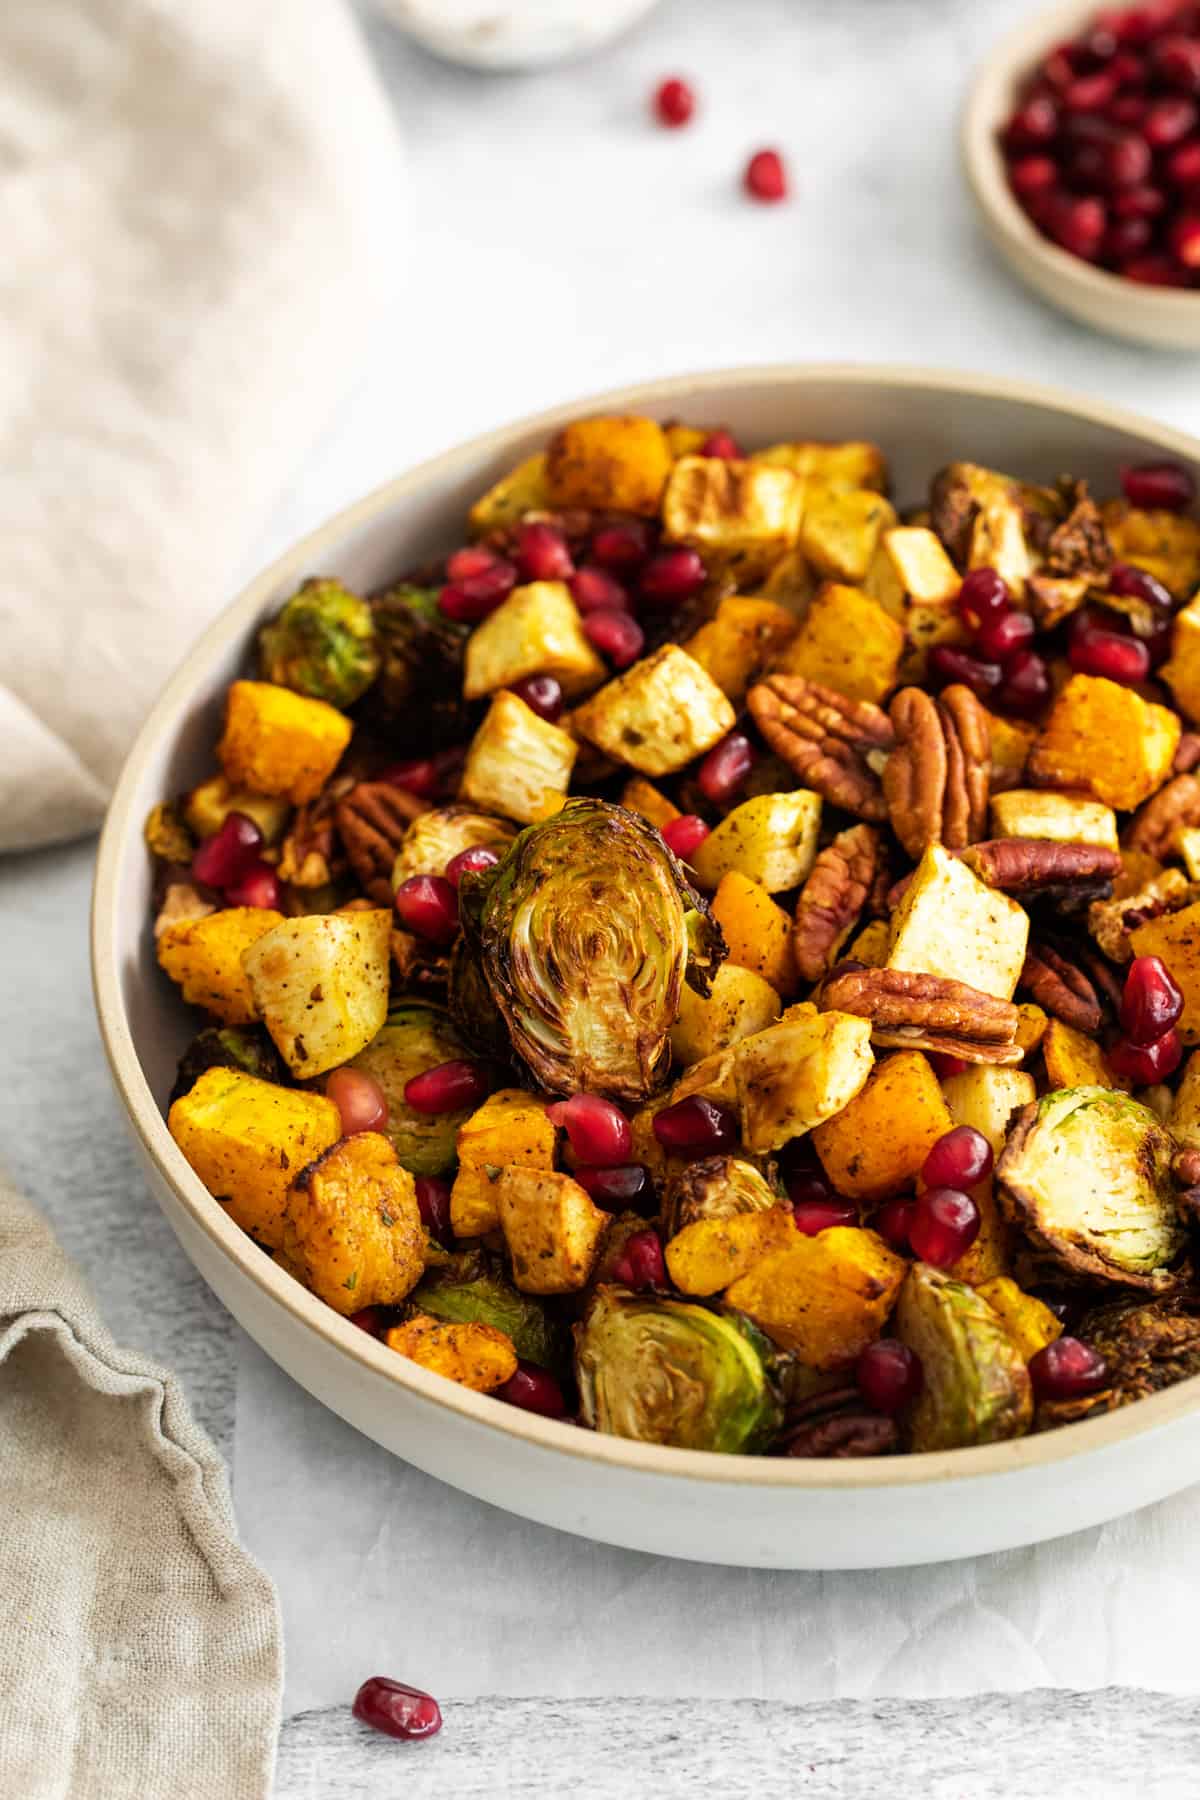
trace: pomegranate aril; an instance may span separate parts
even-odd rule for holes
[[[465,580],[471,580],[492,570],[500,559],[495,551],[481,545],[464,547],[453,553],[446,562],[446,580],[452,584]]]
[[[787,172],[781,154],[773,149],[763,149],[752,155],[746,166],[743,177],[743,186],[749,196],[762,203],[777,203],[786,198],[788,190]]]
[[[637,568],[650,554],[653,542],[649,526],[644,521],[630,521],[601,527],[591,538],[591,554],[597,563],[607,569],[629,570]]]
[[[584,634],[596,649],[617,669],[625,669],[634,663],[641,655],[645,642],[645,635],[640,625],[628,612],[599,610],[587,614],[582,621]]]
[[[803,1167],[788,1177],[786,1185],[789,1199],[794,1208],[815,1205],[835,1205],[841,1202],[822,1171],[815,1169]]]
[[[1119,1040],[1107,1053],[1108,1062],[1114,1072],[1137,1087],[1149,1086],[1170,1076],[1178,1067],[1182,1059],[1183,1045],[1177,1028],[1170,1028],[1160,1037],[1148,1045],[1137,1045],[1126,1039]]]
[[[521,1360],[515,1373],[509,1380],[493,1391],[494,1397],[521,1409],[550,1418],[564,1418],[568,1413],[560,1385],[549,1372],[535,1364]]]
[[[452,1059],[411,1078],[406,1084],[404,1091],[405,1102],[419,1112],[435,1115],[481,1105],[493,1089],[492,1069],[487,1064],[464,1059]]]
[[[986,700],[999,685],[1004,673],[999,663],[983,660],[953,646],[935,645],[928,654],[927,664],[931,680],[940,687],[956,682],[965,685],[981,700]]]
[[[512,563],[498,556],[493,556],[490,565],[476,573],[459,577],[451,583],[469,602],[494,608],[510,593],[517,583],[517,569]]]
[[[708,458],[727,460],[741,460],[745,454],[729,430],[720,429],[710,434],[701,445],[698,454]]]
[[[1161,214],[1166,208],[1167,200],[1161,189],[1148,185],[1144,185],[1124,190],[1114,195],[1111,204],[1113,213],[1120,219],[1133,218],[1151,219]]]
[[[1121,265],[1120,272],[1123,277],[1141,284],[1168,287],[1186,287],[1190,285],[1189,278],[1168,258],[1161,254],[1149,254],[1132,258]]]
[[[627,589],[607,570],[592,566],[586,566],[573,573],[568,582],[577,610],[584,616],[597,611],[630,611],[631,601]]]
[[[1003,614],[984,620],[976,635],[976,644],[983,658],[1004,665],[1014,653],[1031,645],[1035,635],[1035,626],[1030,615],[1014,608]]]
[[[1150,222],[1145,218],[1131,217],[1114,219],[1108,227],[1103,246],[1103,257],[1105,261],[1120,264],[1137,257],[1148,247],[1153,234]]]
[[[497,865],[500,859],[498,852],[487,846],[469,846],[457,853],[446,866],[445,878],[456,891],[459,887],[462,877],[470,873],[480,873]]]
[[[1106,678],[1124,685],[1136,685],[1147,678],[1150,668],[1150,657],[1146,645],[1138,639],[1105,630],[1092,630],[1073,638],[1068,647],[1068,661],[1075,672]]]
[[[438,606],[443,616],[457,623],[475,624],[485,618],[501,604],[505,596],[503,592],[487,599],[472,597],[460,584],[447,584],[441,589],[438,599]]]
[[[1123,1030],[1135,1046],[1148,1047],[1179,1022],[1184,1003],[1183,995],[1161,958],[1155,955],[1142,955],[1134,958],[1127,969],[1120,1008],[1120,1020]]]
[[[334,1069],[326,1078],[325,1092],[338,1108],[343,1135],[350,1136],[365,1131],[384,1131],[389,1117],[386,1097],[379,1083],[368,1072],[348,1067]]]
[[[369,1335],[379,1337],[383,1323],[383,1309],[376,1305],[360,1309],[349,1316],[349,1322]]]
[[[574,1171],[574,1177],[599,1206],[611,1210],[649,1211],[658,1204],[649,1172],[643,1164],[627,1163],[612,1167],[581,1166]]]
[[[457,893],[453,884],[442,876],[418,875],[406,879],[396,891],[394,905],[398,920],[405,929],[440,947],[449,944],[459,930]]]
[[[1104,203],[1093,195],[1076,198],[1065,198],[1049,212],[1047,228],[1052,238],[1064,249],[1084,260],[1094,261],[1100,253],[1107,225],[1107,215]]]
[[[417,1740],[430,1737],[441,1729],[442,1717],[436,1700],[423,1691],[384,1677],[373,1677],[361,1684],[353,1703],[353,1714],[362,1723],[388,1735],[405,1740]]]
[[[1074,46],[1069,44],[1060,46],[1046,56],[1042,63],[1040,72],[1043,79],[1061,95],[1075,80],[1077,73],[1076,58]]]
[[[1171,148],[1187,138],[1200,120],[1200,115],[1193,101],[1182,95],[1171,95],[1154,100],[1146,110],[1141,127],[1143,137],[1152,152]]]
[[[1180,34],[1162,36],[1152,45],[1149,53],[1152,67],[1165,85],[1185,93],[1200,93],[1200,41]]]
[[[994,703],[999,711],[1022,717],[1032,716],[1041,710],[1050,695],[1051,687],[1048,670],[1042,657],[1031,649],[1015,652],[1009,661],[1004,673],[1004,679],[994,698]]]
[[[513,684],[511,690],[520,699],[538,716],[547,722],[554,723],[560,718],[564,709],[565,700],[561,684],[554,676],[547,674],[538,674],[525,677]]]
[[[1024,199],[1052,189],[1058,181],[1059,172],[1057,163],[1048,156],[1031,155],[1014,161],[1009,168],[1010,184],[1017,195]]]
[[[977,631],[984,620],[998,616],[1012,608],[1012,599],[1007,585],[997,571],[987,566],[969,571],[963,578],[957,602],[958,615],[972,632]]]
[[[1041,148],[1053,143],[1058,134],[1059,124],[1058,108],[1048,94],[1032,96],[1014,112],[1004,132],[1004,140],[1010,151]]]
[[[445,1247],[452,1242],[451,1206],[451,1184],[440,1176],[416,1175],[414,1181],[417,1202],[422,1224],[429,1235]]]
[[[518,569],[522,578],[527,582],[565,580],[573,573],[574,565],[566,539],[562,532],[547,522],[539,521],[527,521],[519,527],[515,556]]]
[[[894,1198],[883,1203],[870,1218],[869,1225],[896,1251],[907,1251],[910,1247],[910,1232],[916,1209],[916,1202],[910,1198]]]
[[[657,119],[664,126],[674,129],[686,125],[692,117],[695,109],[695,95],[689,84],[681,78],[668,78],[660,83],[654,91],[652,104]]]
[[[1117,84],[1110,72],[1103,72],[1077,77],[1063,89],[1063,105],[1068,112],[1087,113],[1101,111],[1112,101],[1117,91]]]
[[[240,811],[231,811],[225,817],[217,831],[199,845],[192,858],[191,871],[197,882],[221,890],[235,883],[260,861],[264,837],[256,822]]]
[[[1107,1384],[1109,1377],[1108,1366],[1101,1354],[1090,1345],[1072,1336],[1062,1336],[1047,1344],[1030,1359],[1028,1369],[1035,1396],[1040,1401],[1064,1401],[1082,1397],[1100,1390]]]
[[[756,759],[755,750],[749,739],[739,732],[732,732],[706,754],[699,764],[696,774],[696,783],[705,799],[715,806],[726,805],[743,785]]]
[[[661,1241],[656,1231],[648,1229],[632,1234],[626,1242],[622,1253],[613,1270],[614,1279],[637,1291],[667,1287],[667,1276]]]
[[[929,1059],[939,1081],[945,1081],[968,1071],[973,1066],[968,1061],[945,1053],[929,1052]]]
[[[653,1128],[656,1139],[669,1152],[700,1157],[731,1148],[737,1139],[737,1119],[731,1108],[701,1096],[690,1096],[659,1111],[654,1117]]]
[[[929,1151],[921,1170],[922,1180],[931,1188],[967,1189],[987,1178],[993,1167],[993,1151],[987,1138],[973,1126],[961,1125],[944,1134]]]
[[[1200,138],[1191,138],[1180,145],[1167,157],[1164,167],[1168,181],[1177,188],[1190,189],[1200,184]]]
[[[968,1193],[950,1187],[927,1188],[917,1199],[909,1233],[910,1246],[918,1257],[938,1268],[950,1268],[970,1247],[980,1231],[981,1218],[978,1206]]]
[[[241,875],[238,881],[227,886],[224,891],[226,899],[231,906],[257,908],[267,910],[278,910],[281,898],[281,885],[276,869],[260,859]]]
[[[1194,271],[1200,268],[1200,214],[1190,212],[1179,215],[1172,221],[1168,231],[1168,242],[1170,250],[1175,259],[1182,267]]]
[[[1114,123],[1123,127],[1140,127],[1147,111],[1149,102],[1143,93],[1126,91],[1117,95],[1106,110],[1106,116]]]
[[[919,1396],[924,1383],[923,1367],[919,1357],[909,1346],[896,1339],[881,1339],[864,1347],[856,1363],[856,1381],[862,1395],[875,1410],[891,1415],[899,1412]]]
[[[697,551],[684,546],[658,551],[641,571],[639,587],[643,598],[655,604],[673,605],[690,598],[702,588],[706,579],[706,567]]]
[[[380,780],[424,798],[435,798],[441,789],[442,774],[435,759],[419,759],[395,763],[389,766],[380,773]]]
[[[1115,189],[1137,187],[1145,182],[1151,171],[1153,159],[1150,149],[1143,137],[1132,132],[1124,132],[1103,149],[1104,169],[1107,187]]]
[[[1112,566],[1108,578],[1108,591],[1114,595],[1138,599],[1166,613],[1174,612],[1175,602],[1169,590],[1149,572],[1133,565],[1118,563]]]
[[[670,850],[683,862],[688,862],[710,833],[710,826],[696,814],[685,814],[661,827],[661,835]]]
[[[573,1153],[580,1163],[596,1166],[608,1166],[627,1162],[632,1146],[631,1130],[627,1117],[615,1103],[597,1095],[580,1093],[548,1106],[545,1113],[552,1123],[565,1131]]]
[[[831,1197],[827,1200],[802,1201],[793,1206],[793,1218],[797,1229],[805,1235],[815,1236],[828,1229],[838,1227],[856,1227],[859,1222],[858,1209],[852,1203]]]

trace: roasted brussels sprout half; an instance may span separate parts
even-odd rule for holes
[[[1149,1108],[1121,1092],[1097,1085],[1056,1090],[1023,1109],[1013,1124],[996,1172],[1002,1206],[1038,1249],[1078,1275],[1164,1292],[1177,1282],[1170,1268],[1183,1250],[1186,1234],[1176,1203],[1171,1175],[1172,1139]]]
[[[461,1038],[479,1055],[503,1064],[511,1061],[511,1048],[507,1024],[496,1005],[479,962],[466,936],[460,933],[450,952],[447,985],[447,1000],[452,1021]]]
[[[517,1290],[492,1261],[478,1251],[454,1256],[446,1266],[428,1273],[409,1297],[415,1309],[444,1321],[459,1323],[483,1323],[499,1329],[511,1340],[520,1358],[561,1373],[569,1364],[569,1336],[564,1326],[550,1316],[544,1303]]]
[[[541,1085],[558,1093],[595,1092],[630,1103],[648,1098],[665,1078],[670,1060],[669,1031],[676,1018],[684,980],[704,994],[725,953],[721,933],[653,826],[627,809],[599,800],[573,800],[545,822],[526,827],[496,869],[465,878],[459,890],[464,925],[497,1006],[507,1021],[515,1048]]]
[[[290,1077],[271,1039],[262,1029],[254,1027],[208,1027],[192,1040],[179,1063],[175,1081],[168,1100],[168,1106],[190,1091],[202,1073],[213,1066],[233,1068],[263,1080],[285,1085],[290,1083]]]
[[[516,838],[516,829],[511,823],[462,805],[453,804],[428,810],[417,816],[405,832],[392,871],[393,889],[411,877],[424,874],[441,875],[452,858],[465,849],[481,846],[493,849],[501,857]]]
[[[413,1003],[394,1007],[382,1029],[365,1049],[352,1059],[349,1066],[366,1070],[381,1085],[388,1103],[387,1131],[402,1165],[414,1174],[441,1175],[454,1166],[458,1128],[471,1113],[471,1107],[441,1114],[422,1114],[405,1104],[405,1084],[418,1073],[464,1055],[464,1047],[445,1011],[432,1005]]]
[[[928,1265],[917,1262],[905,1278],[895,1316],[897,1335],[917,1353],[923,1365],[924,1385],[907,1418],[908,1447],[914,1451],[941,1450],[989,1443],[1024,1435],[1032,1418],[1032,1389],[1026,1365],[995,1312],[974,1289]]]
[[[781,1423],[782,1413],[776,1384],[773,1349],[749,1322],[738,1315],[719,1313],[698,1305],[634,1293],[608,1285],[598,1290],[581,1325],[576,1328],[576,1369],[583,1422],[602,1432],[648,1443],[727,1453],[752,1453],[765,1447]]]
[[[1200,1296],[1192,1293],[1149,1301],[1126,1300],[1090,1310],[1081,1320],[1075,1333],[1103,1356],[1109,1368],[1109,1383],[1100,1391],[1074,1399],[1039,1403],[1036,1419],[1039,1430],[1072,1422],[1096,1412],[1110,1411],[1164,1389],[1180,1381],[1200,1374]]]
[[[276,616],[259,632],[259,656],[262,678],[344,710],[364,695],[380,670],[380,656],[371,605],[333,579],[315,578],[307,580]]]
[[[726,1155],[717,1155],[686,1164],[670,1179],[664,1196],[662,1214],[664,1234],[669,1238],[698,1222],[727,1219],[736,1215],[769,1210],[779,1204],[780,1198],[759,1168],[745,1158]]]
[[[364,719],[385,734],[396,748],[441,748],[463,734],[463,656],[468,627],[451,622],[438,610],[438,588],[401,584],[374,598],[371,604],[380,656],[379,675],[362,704]]]

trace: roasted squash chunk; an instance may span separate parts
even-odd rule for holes
[[[673,1284],[684,1294],[700,1297],[715,1295],[748,1274],[764,1257],[789,1248],[798,1235],[791,1207],[779,1204],[771,1209],[695,1221],[670,1238],[665,1247],[666,1264]]]
[[[346,1316],[366,1306],[399,1304],[425,1272],[425,1239],[412,1175],[400,1165],[390,1139],[378,1132],[361,1132],[337,1142],[297,1175],[287,1194],[283,1217],[283,1251],[289,1265],[310,1289],[336,1311]]]
[[[577,732],[613,759],[651,777],[673,773],[716,744],[732,728],[736,717],[732,705],[706,671],[681,647],[668,643],[606,684],[572,715]]]
[[[1130,942],[1134,956],[1153,954],[1162,958],[1184,997],[1184,1006],[1178,1027],[1185,1044],[1200,1043],[1200,901],[1177,912],[1153,919],[1132,931]]]
[[[457,1141],[458,1169],[451,1192],[451,1223],[456,1236],[467,1238],[483,1236],[500,1227],[498,1183],[505,1166],[550,1170],[554,1162],[556,1131],[546,1114],[544,1102],[522,1089],[508,1088],[495,1091],[459,1128]]]
[[[291,811],[290,801],[275,796],[256,793],[248,789],[234,789],[224,775],[217,775],[189,792],[183,807],[184,818],[189,828],[201,839],[215,835],[231,811],[243,812],[257,824],[267,845],[274,845],[282,839]]]
[[[905,644],[905,629],[863,590],[827,581],[817,592],[797,633],[774,665],[778,672],[799,675],[837,690],[850,698],[882,702],[894,689]]]
[[[538,716],[516,695],[506,690],[496,694],[469,747],[460,787],[460,798],[467,803],[526,824],[546,815],[546,798],[566,794],[578,751],[574,736]]]
[[[651,516],[657,513],[674,460],[662,427],[650,418],[612,416],[574,421],[560,430],[551,441],[546,454],[545,481],[551,504],[556,507],[627,511]]]
[[[231,1068],[215,1066],[204,1071],[187,1093],[173,1103],[168,1118],[169,1131],[193,1169],[238,1225],[270,1249],[280,1248],[283,1236],[283,1215],[288,1190],[296,1174],[341,1137],[341,1121],[337,1106],[323,1095],[281,1087]]]
[[[1170,688],[1175,702],[1194,724],[1200,720],[1200,595],[1176,614],[1172,629],[1171,656],[1158,673]]]
[[[808,563],[821,575],[834,582],[857,584],[865,581],[883,533],[898,523],[895,510],[883,496],[871,490],[836,491],[810,488],[805,491],[799,546]]]
[[[481,1322],[450,1323],[419,1313],[400,1325],[390,1328],[384,1336],[387,1346],[431,1371],[479,1393],[489,1393],[502,1386],[516,1373],[519,1358],[510,1338],[497,1327]]]
[[[733,704],[740,706],[751,683],[778,655],[795,635],[797,621],[792,611],[772,600],[734,595],[720,601],[714,616],[685,641],[683,648],[704,668]]]
[[[996,1314],[1022,1357],[1027,1362],[1049,1343],[1062,1335],[1063,1325],[1048,1306],[1034,1296],[1025,1292],[1010,1277],[998,1276],[978,1285],[978,1292]]]
[[[243,955],[260,937],[285,922],[282,914],[265,908],[241,907],[225,909],[168,924],[158,937],[157,954],[161,966],[180,986],[185,1000],[208,1010],[229,1026],[253,1023],[260,1016],[249,979],[243,966]]]
[[[1056,1018],[1048,1021],[1041,1045],[1045,1062],[1047,1082],[1051,1088],[1067,1088],[1095,1085],[1112,1088],[1124,1086],[1114,1076],[1097,1040]]]
[[[931,1148],[953,1123],[931,1064],[920,1051],[899,1051],[877,1061],[863,1087],[840,1113],[813,1128],[813,1144],[832,1186],[844,1196],[869,1202],[881,1201],[912,1187]]]
[[[659,830],[681,816],[680,811],[654,784],[636,775],[626,782],[621,793],[621,805],[632,811],[639,813]]]
[[[497,1187],[500,1224],[512,1260],[514,1284],[524,1292],[534,1294],[572,1293],[584,1287],[593,1269],[610,1216],[596,1207],[583,1187],[566,1174],[510,1165],[503,1170]]]
[[[287,1064],[298,1078],[307,1079],[352,1059],[374,1039],[387,1019],[392,914],[382,909],[322,915],[316,914],[281,921],[244,951],[243,962],[259,1015]]]
[[[229,685],[224,731],[216,751],[229,784],[269,795],[280,795],[297,805],[315,798],[333,773],[354,732],[351,721],[329,704],[271,683],[240,680]]]
[[[854,1227],[834,1227],[812,1237],[797,1233],[791,1245],[758,1261],[752,1270],[726,1289],[726,1303],[749,1316],[780,1346],[795,1353],[804,1364],[819,1370],[830,1369],[853,1357],[880,1335],[898,1295],[908,1265],[874,1232]]]
[[[796,977],[792,948],[792,923],[785,911],[773,900],[763,885],[734,868],[721,877],[711,903],[711,913],[724,935],[730,962],[759,974],[786,1001],[796,990]]]
[[[532,675],[549,675],[557,680],[568,699],[601,685],[607,675],[606,666],[584,635],[578,610],[564,581],[538,581],[514,589],[496,610],[475,627],[468,640],[465,655],[463,694],[466,700],[479,699]]]
[[[796,887],[805,880],[815,862],[822,807],[819,794],[800,788],[785,792],[757,795],[734,808],[699,846],[691,861],[697,880],[704,888],[715,888],[728,873],[735,870],[772,894]]]
[[[1177,600],[1189,599],[1200,584],[1200,523],[1189,514],[1133,508],[1122,501],[1112,501],[1103,507],[1104,524],[1117,559],[1146,570],[1164,584]]]
[[[775,444],[752,454],[750,461],[788,468],[803,478],[807,486],[843,491],[869,488],[885,493],[888,485],[888,467],[883,451],[873,443],[858,441],[835,442],[795,441]]]
[[[546,456],[539,452],[525,459],[484,493],[469,510],[468,521],[471,534],[478,537],[510,527],[527,513],[547,510],[550,504],[545,477]]]
[[[779,559],[797,543],[804,490],[802,483],[788,468],[689,455],[676,462],[663,498],[662,515],[667,539],[698,548],[711,572],[722,572],[736,579],[745,588],[762,579]]]
[[[1028,759],[1029,774],[1041,784],[1079,788],[1116,810],[1132,810],[1158,789],[1169,775],[1181,733],[1180,718],[1166,708],[1144,700],[1133,689],[1102,677],[1074,674],[1058,696]]]

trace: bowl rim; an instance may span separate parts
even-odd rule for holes
[[[1107,301],[1136,296],[1140,307],[1156,312],[1161,322],[1197,327],[1200,322],[1200,291],[1139,284],[1074,256],[1042,235],[1018,204],[1005,177],[1003,158],[996,140],[996,130],[1011,103],[1015,86],[1044,51],[1070,34],[1073,28],[1095,16],[1099,0],[1056,0],[1053,5],[1022,21],[991,47],[970,84],[960,117],[960,144],[968,185],[981,211],[1011,251],[1034,258],[1055,278]]]
[[[1149,439],[1165,452],[1200,465],[1200,440],[1133,413],[1058,388],[1001,377],[887,364],[806,363],[744,366],[684,374],[590,394],[475,436],[391,478],[296,541],[241,589],[194,642],[163,688],[125,759],[102,829],[95,871],[91,915],[92,982],[100,1034],[115,1085],[146,1158],[197,1228],[275,1305],[316,1332],[326,1349],[477,1428],[595,1466],[637,1475],[802,1492],[900,1488],[1024,1472],[1101,1451],[1170,1424],[1200,1408],[1200,1375],[1116,1411],[1044,1433],[992,1445],[889,1457],[832,1461],[740,1456],[643,1444],[539,1417],[469,1390],[390,1351],[319,1300],[260,1250],[217,1205],[174,1143],[141,1067],[123,1000],[116,949],[118,877],[128,855],[143,853],[140,818],[132,809],[145,766],[191,704],[211,662],[246,634],[272,589],[302,565],[314,566],[349,533],[408,500],[420,503],[425,487],[469,460],[503,453],[509,445],[533,435],[547,436],[570,420],[594,411],[624,411],[700,402],[730,387],[878,386],[1003,399]]]

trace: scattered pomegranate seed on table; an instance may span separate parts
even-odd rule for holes
[[[325,1089],[327,1097],[338,1107],[343,1135],[350,1136],[365,1131],[381,1131],[387,1126],[388,1108],[386,1097],[378,1082],[368,1072],[348,1067],[334,1069],[326,1078]]]
[[[565,700],[561,684],[554,676],[547,674],[526,676],[512,685],[511,691],[521,699],[536,715],[553,724],[560,718],[564,709]]]
[[[583,1164],[606,1167],[627,1162],[632,1146],[632,1136],[628,1118],[614,1102],[593,1094],[579,1093],[546,1107],[546,1117],[555,1125],[565,1131],[574,1156]]]
[[[687,863],[710,834],[710,826],[696,814],[685,814],[661,827],[661,835],[670,850],[682,861]]]
[[[788,179],[785,165],[779,152],[771,148],[766,148],[753,153],[746,166],[743,177],[743,188],[752,198],[761,203],[771,204],[780,202],[786,198],[788,191]]]
[[[728,803],[743,785],[756,759],[754,747],[745,735],[736,731],[730,733],[702,758],[696,776],[697,785],[707,801],[716,806]]]
[[[924,1385],[923,1367],[918,1354],[900,1340],[884,1338],[866,1346],[858,1357],[855,1370],[857,1384],[864,1397],[877,1411],[891,1415],[899,1412],[917,1398]]]
[[[436,1734],[442,1727],[442,1716],[437,1702],[426,1692],[378,1675],[364,1682],[356,1694],[352,1709],[355,1718],[378,1731],[403,1740],[420,1740]]]
[[[582,620],[584,633],[593,646],[617,669],[626,669],[639,659],[645,644],[645,635],[639,623],[627,612],[603,609],[587,613]]]
[[[731,1109],[719,1103],[700,1096],[690,1096],[658,1111],[653,1122],[654,1134],[659,1143],[671,1153],[690,1154],[697,1158],[731,1148],[737,1142],[739,1122]]]
[[[1030,1359],[1028,1366],[1035,1396],[1038,1400],[1056,1401],[1069,1400],[1099,1391],[1106,1385],[1109,1375],[1107,1363],[1098,1351],[1078,1338],[1065,1335],[1046,1345]]]
[[[451,1187],[448,1181],[439,1176],[418,1175],[413,1178],[418,1206],[422,1222],[427,1232],[440,1243],[447,1245],[451,1242]]]
[[[981,1224],[980,1210],[969,1194],[950,1187],[929,1188],[917,1198],[909,1232],[909,1244],[918,1257],[936,1267],[948,1268],[958,1261],[978,1236]]]
[[[456,935],[459,928],[457,892],[454,885],[442,876],[418,875],[406,879],[395,892],[394,905],[398,920],[404,928],[436,945],[448,945]]]
[[[668,128],[677,129],[689,123],[695,111],[695,94],[690,85],[680,77],[664,79],[656,88],[653,95],[653,109],[660,123]]]
[[[487,1064],[464,1059],[453,1059],[423,1072],[407,1081],[404,1091],[405,1102],[419,1112],[435,1115],[480,1105],[493,1089],[492,1071]]]
[[[518,1408],[551,1418],[564,1418],[568,1413],[560,1385],[550,1372],[533,1363],[521,1359],[514,1375],[494,1391],[494,1397]]]

